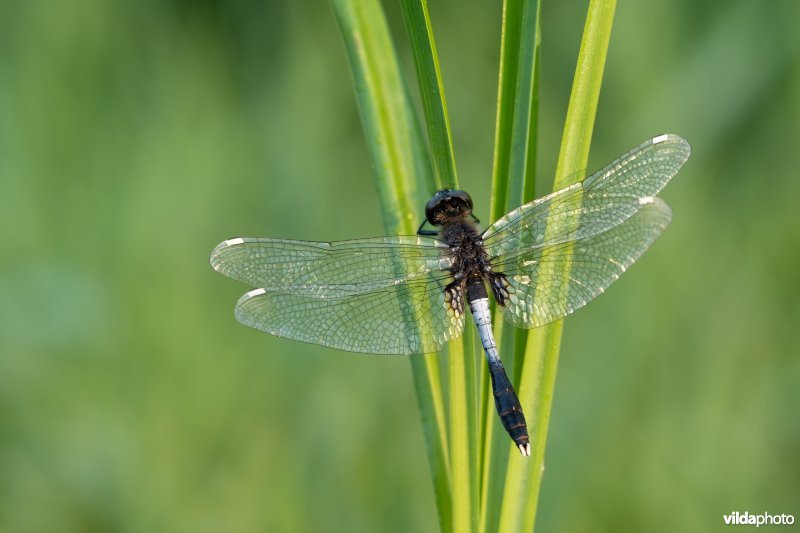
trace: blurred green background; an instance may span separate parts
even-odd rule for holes
[[[435,531],[436,514],[408,360],[347,354],[275,338],[241,326],[232,317],[234,301],[248,288],[221,277],[208,266],[208,254],[221,239],[243,235],[329,240],[381,235],[383,226],[345,54],[331,10],[325,2],[74,0],[70,2],[1,2],[0,7],[0,474],[0,531]],[[679,133],[693,143],[693,158],[662,195],[674,209],[674,223],[652,250],[606,294],[566,322],[538,523],[541,531],[721,531],[722,515],[735,511],[800,514],[800,40],[797,1],[684,1],[619,3],[593,142],[591,168],[597,168],[646,138],[665,132]],[[501,3],[440,1],[431,3],[462,185],[474,195],[478,217],[487,220],[493,140]],[[540,194],[549,190],[586,10],[586,2],[543,2]],[[384,2],[406,71],[413,72],[398,5]]]

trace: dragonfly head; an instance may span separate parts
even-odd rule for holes
[[[437,226],[441,226],[450,221],[456,221],[467,217],[472,213],[473,203],[469,194],[462,190],[443,189],[436,192],[432,198],[426,203],[425,213],[427,221],[432,225]]]

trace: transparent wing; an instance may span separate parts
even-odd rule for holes
[[[504,273],[506,280],[504,287],[508,294],[505,306],[498,306],[505,318],[518,327],[527,328],[539,327],[570,314],[584,305],[601,293],[609,286],[634,262],[644,253],[668,225],[671,219],[671,211],[668,205],[658,198],[654,198],[626,221],[603,233],[582,238],[570,243],[562,243],[517,253],[493,264],[493,270]]]
[[[242,237],[224,241],[215,248],[210,257],[211,266],[220,273],[255,287],[286,292],[299,292],[312,296],[334,296],[366,291],[416,279],[424,279],[428,273],[450,267],[448,248],[441,242],[432,238],[398,236],[325,243],[321,242]]]
[[[649,202],[678,171],[690,155],[690,145],[679,136],[667,134],[648,140],[582,181],[513,210],[487,228],[483,235],[486,251],[492,259],[532,248],[540,248],[592,236],[603,232],[621,223]]]
[[[454,312],[445,298],[445,288],[448,278],[440,273],[396,285],[332,297],[317,297],[299,292],[284,292],[274,289],[256,289],[245,294],[237,303],[235,313],[237,319],[244,324],[274,335],[348,351],[381,354],[411,354],[437,351],[450,339],[459,335],[463,328],[464,314]]]

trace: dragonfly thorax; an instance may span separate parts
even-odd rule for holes
[[[466,283],[482,280],[491,269],[490,261],[487,253],[484,248],[482,239],[475,225],[469,221],[464,219],[444,225],[440,233],[440,237],[450,248],[453,260],[450,270],[456,280],[461,280]]]

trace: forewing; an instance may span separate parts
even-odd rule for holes
[[[445,300],[445,287],[449,278],[441,273],[437,273],[387,287],[331,297],[320,297],[300,292],[282,292],[278,290],[261,288],[248,292],[237,303],[235,313],[237,319],[244,324],[278,336],[348,351],[381,354],[411,354],[437,351],[450,339],[459,335],[463,329],[464,313],[456,314]]]
[[[271,291],[296,292],[319,297],[334,296],[366,291],[416,279],[424,279],[429,273],[447,268],[450,264],[446,246],[433,238],[400,236],[335,242],[329,243],[321,242],[241,237],[224,241],[215,248],[210,259],[212,267],[220,273],[253,286]]]
[[[690,145],[678,135],[660,135],[644,142],[583,181],[519,207],[498,220],[485,231],[483,236],[486,250],[491,258],[512,254],[521,249],[540,248],[600,234],[621,223],[649,202],[679,170],[690,155]]]
[[[506,289],[508,294],[505,306],[499,306],[505,318],[518,327],[527,328],[539,327],[570,314],[584,305],[601,293],[609,286],[634,262],[644,253],[668,225],[671,219],[670,207],[659,198],[653,198],[626,221],[603,233],[582,238],[572,243],[560,243],[542,248],[530,249],[493,264],[493,269],[504,274],[507,281]]]

